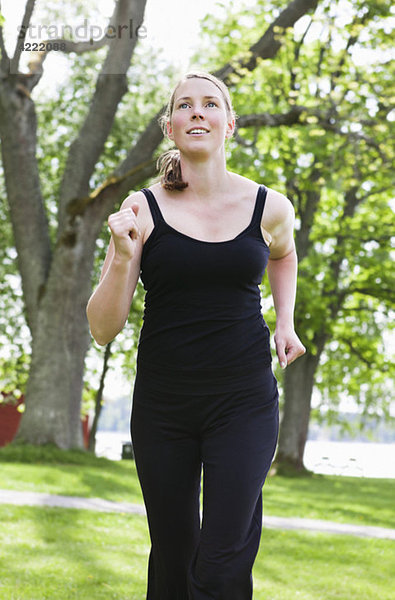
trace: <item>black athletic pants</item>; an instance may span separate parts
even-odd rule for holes
[[[170,393],[138,373],[135,382],[131,425],[132,439],[137,468],[146,506],[152,547],[149,560],[147,600],[252,600],[252,569],[259,545],[262,523],[262,487],[274,454],[278,431],[278,397],[276,381],[269,366],[264,369],[260,386],[235,392],[203,394]],[[200,524],[199,507],[201,473],[203,465],[203,518]]]

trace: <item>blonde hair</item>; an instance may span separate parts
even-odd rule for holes
[[[225,83],[213,75],[205,72],[193,71],[186,74],[176,85],[171,95],[165,111],[161,116],[159,120],[160,125],[164,134],[167,135],[167,124],[170,120],[173,112],[176,92],[180,84],[189,79],[197,78],[201,79],[205,79],[213,83],[220,91],[224,100],[227,113],[231,120],[236,119],[236,114],[233,109],[229,91]],[[188,183],[183,181],[181,172],[180,151],[177,149],[171,149],[160,156],[157,162],[157,167],[160,174],[160,180],[162,187],[168,190],[181,190],[187,187]]]

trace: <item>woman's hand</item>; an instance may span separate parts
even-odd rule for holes
[[[292,326],[286,327],[277,326],[275,331],[274,338],[276,348],[276,352],[282,369],[284,369],[307,351],[299,339]]]
[[[138,213],[139,207],[138,203],[133,203],[131,207],[124,208],[109,216],[108,223],[114,243],[115,257],[130,260],[133,256],[135,251],[136,241],[141,234],[136,219]]]

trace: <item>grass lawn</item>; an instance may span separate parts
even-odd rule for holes
[[[149,542],[145,518],[135,515],[98,513],[68,509],[21,507],[0,506],[0,600],[144,600],[146,570]],[[391,600],[392,580],[395,549],[392,541],[300,532],[265,530],[254,570],[254,600]]]
[[[137,515],[103,513],[70,509],[0,506],[0,600],[144,600],[149,540],[145,518]],[[392,541],[308,532],[264,530],[254,570],[254,600],[388,600],[392,598],[393,566],[395,562],[395,547]],[[102,498],[117,501],[143,503],[133,461],[114,462],[79,452],[64,452],[51,448],[17,447],[9,446],[0,450],[0,488]],[[393,505],[395,481],[391,480],[318,476],[295,478],[276,476],[268,479],[264,492],[265,514],[269,515],[314,518],[395,528]]]
[[[314,475],[310,477],[292,478],[277,476],[268,478],[264,488],[264,502],[265,514],[278,516],[312,518],[352,524],[395,528],[395,513],[394,509],[395,487],[395,479],[380,479],[319,475]]]
[[[80,452],[65,452],[55,449],[28,447],[8,446],[0,450],[0,488],[22,491],[33,491],[66,495],[93,497],[100,497],[109,500],[132,503],[143,503],[134,461],[111,461]],[[395,513],[393,509],[395,493],[395,480],[375,479],[319,475],[313,475],[309,477],[293,478],[279,476],[269,477],[264,488],[264,506],[266,515],[324,519],[344,523],[360,524],[395,528]]]
[[[104,458],[98,458],[89,454],[76,451],[66,452],[53,449],[46,449],[30,447],[29,449],[8,446],[0,450],[0,488],[21,491],[31,491],[55,494],[88,497],[98,497],[108,500],[132,503],[143,503],[141,492],[136,473],[134,461],[111,461]]]

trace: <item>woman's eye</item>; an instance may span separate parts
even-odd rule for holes
[[[188,106],[188,104],[184,102],[185,103],[181,103],[179,106],[179,108],[189,107]]]
[[[216,107],[217,106],[215,102],[211,101],[207,103],[208,106],[212,106]]]

